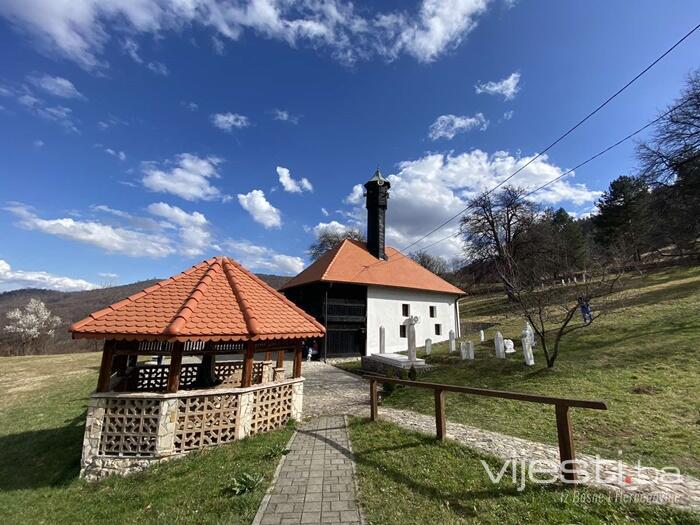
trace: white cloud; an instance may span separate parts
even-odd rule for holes
[[[298,124],[299,120],[299,116],[291,114],[289,111],[285,110],[277,109],[272,110],[272,116],[273,120],[283,121],[284,122],[288,122],[292,124]]]
[[[117,279],[119,276],[120,275],[112,272],[100,272],[99,271],[98,276],[108,279]]]
[[[339,222],[334,220],[328,222],[320,222],[315,226],[311,230],[317,238],[321,232],[327,231],[337,234],[342,234],[353,227]]]
[[[68,131],[78,133],[78,129],[72,115],[72,109],[61,105],[53,106],[47,105],[44,101],[33,94],[27,86],[23,86],[21,89],[17,90],[5,87],[1,88],[0,95],[8,97],[12,97],[27,111],[46,120],[52,121],[61,125]]]
[[[251,124],[248,117],[239,114],[229,113],[219,113],[211,115],[211,119],[214,126],[226,132],[231,132],[234,127],[239,129],[247,127]]]
[[[303,270],[305,265],[303,259],[299,257],[281,254],[269,248],[257,245],[245,239],[228,239],[222,243],[224,248],[230,252],[233,258],[251,270],[263,273],[269,273],[287,275],[295,275]]]
[[[502,119],[506,121],[508,120],[511,120],[514,114],[514,112],[513,110],[509,110],[509,111],[504,112]]]
[[[424,62],[430,62],[459,45],[476,24],[476,19],[486,11],[488,0],[422,0],[412,11],[371,12],[369,8],[358,12],[349,0],[290,0],[282,2],[275,0],[255,0],[235,2],[227,0],[6,0],[0,3],[0,16],[6,17],[20,30],[35,37],[40,50],[47,54],[58,54],[75,62],[85,69],[92,70],[109,66],[101,56],[111,38],[127,36],[125,51],[139,59],[134,39],[143,34],[159,36],[166,31],[177,31],[194,24],[207,28],[213,33],[212,38],[236,41],[249,30],[264,38],[276,39],[294,47],[304,44],[314,48],[326,48],[336,59],[348,63],[377,56],[391,61],[404,53]],[[213,41],[216,52],[222,48]]]
[[[39,139],[33,141],[33,146],[37,149],[42,149],[45,144],[43,140]]]
[[[280,183],[285,191],[291,193],[301,193],[305,191],[311,192],[313,191],[313,187],[309,180],[304,177],[299,180],[296,180],[291,177],[290,170],[281,166],[277,166],[276,169]]]
[[[321,211],[324,216],[327,217],[330,215],[326,208],[322,207],[321,206]]]
[[[106,153],[120,160],[121,161],[125,161],[127,157],[125,152],[108,147],[104,146],[101,144],[96,144],[95,147],[102,149]]]
[[[414,160],[400,162],[397,173],[388,176],[391,186],[391,196],[387,213],[387,243],[397,248],[403,248],[466,207],[469,200],[479,193],[492,188],[529,161],[533,157],[516,157],[502,151],[490,154],[477,149],[467,153],[457,154],[432,153]],[[590,190],[585,184],[573,183],[567,176],[530,197],[537,202],[549,206],[569,203],[578,206],[593,203],[602,193],[598,191]],[[507,183],[530,189],[534,189],[562,174],[565,170],[555,165],[544,155],[525,168]],[[352,209],[348,214],[348,225],[364,229],[366,214],[361,197],[361,185],[356,185],[344,202],[352,205]],[[460,254],[461,244],[459,238],[452,238],[434,246],[430,249],[440,255],[450,257]],[[458,219],[412,248],[412,251],[457,231]],[[332,221],[331,225],[336,228],[348,226]]]
[[[11,265],[4,260],[0,259],[0,291],[6,291],[24,288],[35,288],[48,289],[62,291],[79,291],[96,289],[99,286],[85,280],[59,276],[43,271],[32,271],[12,270]]]
[[[459,46],[463,39],[476,25],[476,18],[486,10],[487,0],[423,0],[417,17],[401,13],[394,13],[378,16],[371,30],[383,29],[385,33],[381,35],[385,41],[378,44],[384,55],[392,59],[404,52],[423,62],[432,62],[444,53]]]
[[[266,228],[280,228],[282,223],[280,211],[268,202],[262,190],[256,189],[246,194],[238,194],[237,197],[240,204],[251,216],[257,222],[261,224]]]
[[[188,110],[193,112],[198,110],[199,106],[197,103],[193,102],[188,102],[182,101],[180,105]]]
[[[212,245],[212,236],[210,230],[210,225],[205,216],[199,212],[188,213],[177,206],[173,206],[162,202],[158,202],[149,205],[147,209],[152,214],[156,216],[161,217],[173,223],[179,227],[180,243],[179,249],[185,256],[195,256],[200,255]]]
[[[59,237],[77,241],[98,247],[110,253],[116,253],[134,257],[151,257],[155,258],[164,257],[175,253],[171,239],[160,233],[146,232],[107,224],[97,221],[85,221],[68,218],[44,219],[40,217],[25,205],[14,203],[4,209],[18,216],[20,226],[31,230],[35,230]]]
[[[443,138],[450,140],[454,138],[457,134],[465,132],[478,127],[482,131],[487,129],[489,122],[482,113],[478,113],[473,116],[458,116],[450,114],[439,116],[429,129],[429,138],[434,141]]]
[[[51,95],[62,98],[66,98],[85,99],[84,95],[78,91],[71,81],[58,76],[54,77],[47,74],[41,75],[31,75],[28,79],[33,85]]]
[[[169,70],[166,65],[160,62],[154,61],[156,62],[149,62],[146,66],[150,71],[161,76],[165,76],[169,75]]]
[[[355,184],[352,189],[351,193],[345,198],[343,202],[347,204],[352,204],[357,205],[362,203],[364,199],[364,186],[361,184]]]
[[[218,167],[223,160],[215,156],[201,157],[188,153],[178,154],[173,162],[167,162],[164,168],[159,168],[153,163],[145,163],[142,168],[143,175],[142,184],[153,191],[174,194],[188,201],[226,199],[217,188],[211,185],[210,179],[219,178]]]
[[[519,91],[519,83],[521,76],[519,72],[515,72],[506,78],[500,81],[479,82],[475,86],[476,93],[480,94],[484,93],[492,95],[502,95],[505,100],[512,100]]]
[[[212,46],[216,54],[221,56],[225,54],[225,45],[223,41],[215,35],[212,38]]]

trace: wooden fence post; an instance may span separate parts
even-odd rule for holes
[[[446,435],[445,401],[445,390],[437,389],[434,390],[435,404],[435,411],[436,429],[437,439],[441,441],[445,439]]]
[[[378,404],[377,381],[374,379],[370,379],[370,404],[371,408],[370,417],[371,421],[376,421],[378,414]]]
[[[560,468],[565,461],[568,461],[567,470],[563,472],[564,479],[570,482],[575,482],[577,477],[574,471],[575,465],[572,463],[575,459],[575,455],[569,406],[562,404],[555,405],[558,441],[560,456]]]

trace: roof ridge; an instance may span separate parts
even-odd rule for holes
[[[281,300],[285,304],[289,306],[302,315],[317,327],[325,331],[325,327],[312,316],[306,312],[286,297],[285,295],[271,287],[270,285],[236,261],[232,259],[227,259],[228,261],[250,277],[273,296]]]
[[[186,325],[194,310],[204,295],[209,285],[213,279],[211,275],[215,268],[220,265],[219,261],[214,258],[206,261],[208,267],[205,273],[199,280],[197,284],[170,323],[163,332],[169,335],[179,335],[182,330]]]
[[[129,304],[156,290],[168,285],[172,282],[192,273],[205,265],[209,265],[216,258],[212,258],[203,261],[178,274],[162,280],[131,295],[126,298],[111,305],[105,308],[92,313],[85,318],[72,324],[69,328],[69,331],[80,328],[93,320],[97,320],[112,312],[116,311]]]
[[[351,242],[350,239],[345,238],[335,249],[336,251],[331,258],[321,278],[323,280],[326,276],[330,270],[338,255],[347,242]]]
[[[228,258],[223,258],[223,269],[228,282],[238,302],[251,338],[254,337],[260,333],[257,318],[253,309],[242,292],[230,266],[232,261]]]

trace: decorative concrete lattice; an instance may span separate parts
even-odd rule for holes
[[[178,400],[178,423],[175,435],[175,451],[181,452],[229,442],[236,439],[236,425],[238,417],[239,401],[239,396],[235,394],[209,395],[182,398]]]
[[[106,404],[100,442],[100,454],[107,456],[146,457],[155,455],[160,411],[160,400],[154,399],[107,399]]]
[[[219,380],[221,380],[225,386],[240,386],[242,380],[243,362],[241,361],[232,362],[218,363],[215,366],[215,374]],[[261,384],[263,381],[263,371],[266,364],[262,362],[255,362],[253,365],[252,384]]]
[[[140,391],[161,391],[166,390],[169,372],[169,365],[141,365],[136,368],[135,372],[135,384],[129,385],[131,390]],[[196,383],[199,364],[187,364],[182,366],[180,377],[180,387],[184,388],[192,386]]]
[[[250,431],[250,435],[275,429],[284,425],[290,418],[292,410],[292,401],[293,385],[287,384],[254,391],[253,396],[253,407]]]

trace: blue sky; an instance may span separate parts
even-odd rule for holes
[[[471,0],[353,3],[338,0],[233,2],[229,0],[1,0],[0,5],[0,207],[0,290],[29,286],[75,289],[171,275],[208,256],[226,253],[259,272],[294,274],[309,262],[305,252],[320,227],[365,227],[360,188],[378,166],[393,182],[388,215],[388,241],[401,249],[460,209],[472,195],[499,182],[621,86],[697,23],[695,2],[516,2]],[[699,31],[588,123],[511,181],[525,187],[536,187],[652,119],[679,94],[686,74],[699,65]],[[634,171],[634,143],[626,144],[536,196],[543,205],[562,206],[575,214],[586,214],[612,178]],[[434,252],[451,258],[460,252],[457,240],[436,244]],[[421,243],[426,244],[455,230],[453,225]]]

